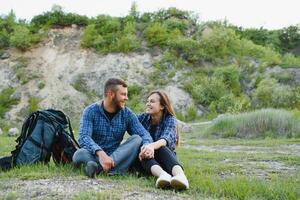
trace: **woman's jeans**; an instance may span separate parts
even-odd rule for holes
[[[154,165],[158,165],[162,167],[165,171],[171,175],[172,175],[172,170],[175,165],[177,165],[181,166],[177,160],[175,152],[171,151],[169,148],[164,146],[156,150],[155,150],[153,159],[145,160],[140,161],[143,169],[147,174],[151,174],[151,167]]]

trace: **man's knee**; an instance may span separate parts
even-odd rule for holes
[[[82,148],[81,148],[77,150],[74,154],[72,158],[72,160],[76,167],[77,166],[81,166],[79,165],[85,162],[87,157],[88,157],[87,154],[89,153],[86,149]]]
[[[142,143],[142,138],[138,135],[133,135],[129,138],[130,140],[130,142],[135,144],[136,146],[140,146]]]

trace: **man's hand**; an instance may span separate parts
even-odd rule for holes
[[[146,145],[145,145],[141,147],[141,150],[139,154],[139,159],[141,160],[154,158],[154,147],[150,144]]]
[[[97,157],[98,155],[99,161],[104,171],[107,172],[111,170],[114,166],[115,165],[113,159],[109,156],[103,151],[100,151],[100,150],[96,152]]]

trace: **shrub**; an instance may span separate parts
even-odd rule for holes
[[[10,40],[9,33],[4,29],[3,28],[0,32],[0,49],[2,49],[8,47],[9,47]]]
[[[28,112],[31,113],[37,111],[39,109],[39,105],[40,99],[36,97],[29,97],[28,104],[29,104],[28,108]]]
[[[281,62],[281,58],[280,54],[268,47],[264,47],[259,45],[254,44],[252,41],[244,39],[242,39],[236,42],[235,50],[239,56],[245,56],[252,57],[258,60],[260,60],[264,62],[269,65],[273,65],[280,64]]]
[[[238,52],[234,51],[238,41],[238,38],[234,31],[230,29],[228,29],[224,27],[214,27],[210,32],[202,36],[201,40],[200,41],[200,48],[202,48],[205,53],[206,59],[213,60],[216,58],[220,58],[224,59],[229,57],[227,56],[233,55]]]
[[[258,110],[247,113],[239,114],[235,115],[227,114],[214,120],[212,125],[207,129],[205,131],[205,136],[210,137],[210,136],[223,137],[253,138],[261,138],[270,137],[274,138],[281,137],[289,138],[294,137],[300,137],[300,118],[291,112],[284,110],[266,109]]]
[[[91,24],[87,26],[84,31],[83,34],[81,41],[81,46],[86,48],[90,47],[94,47],[95,43],[96,40],[98,36],[97,37],[97,32],[95,28],[95,24]]]
[[[128,107],[132,109],[135,113],[141,113],[145,111],[145,106],[146,98],[142,96],[144,95],[142,93],[141,95],[142,88],[141,86],[135,85],[130,85],[132,86],[128,86],[128,99],[127,103],[126,103]]]
[[[12,34],[10,38],[10,44],[14,47],[18,48],[22,50],[26,50],[27,49],[31,46],[32,36],[29,30],[26,26],[21,26],[19,25],[14,28],[14,32]]]
[[[208,106],[212,103],[211,102],[219,100],[219,99],[227,93],[227,89],[223,82],[221,80],[217,79],[214,77],[210,78],[204,77],[198,82],[201,84],[197,85],[196,84],[192,86],[191,93],[194,100],[198,103]]]
[[[179,29],[182,34],[187,30],[189,25],[189,21],[186,19],[181,19],[173,17],[166,19],[163,23],[166,27],[168,30],[172,30]]]
[[[276,86],[277,82],[275,79],[262,79],[258,84],[257,90],[256,90],[254,94],[254,98],[257,102],[260,108],[261,107],[272,107],[272,95],[273,91]]]
[[[145,29],[144,34],[144,35],[147,41],[149,47],[157,46],[165,46],[167,43],[168,35],[167,30],[160,22],[156,22],[151,24]]]
[[[293,54],[288,53],[286,54],[282,57],[282,66],[286,68],[292,67],[296,68],[300,68],[300,58],[293,55]]]
[[[237,95],[240,93],[241,89],[240,83],[239,80],[239,71],[237,67],[233,66],[230,66],[226,67],[221,67],[216,69],[213,75],[217,79],[221,80],[226,86],[229,90],[230,88],[234,94]]]
[[[19,101],[20,100],[13,97],[12,96],[13,92],[14,94],[15,89],[10,87],[7,88],[2,90],[0,94],[0,118],[3,118],[5,113],[14,105],[18,103]]]
[[[197,117],[197,107],[193,104],[191,104],[187,109],[187,115],[185,119],[188,121],[191,121],[196,119]]]
[[[72,13],[65,13],[60,6],[54,5],[51,11],[43,13],[43,14],[35,16],[32,18],[31,23],[34,29],[40,29],[44,27],[48,27],[50,28],[56,26],[63,26],[61,27],[68,26],[75,24],[81,26],[85,26],[89,23],[88,17]]]
[[[140,46],[139,40],[138,39],[135,34],[126,34],[117,39],[117,43],[113,50],[113,51],[120,52],[129,53],[127,52],[133,51],[139,48]]]
[[[224,113],[231,108],[235,106],[234,105],[235,99],[233,94],[231,93],[223,96],[219,99],[212,102],[209,107],[211,111],[218,113]]]
[[[257,106],[257,107],[262,108],[272,107],[277,108],[293,108],[295,104],[296,100],[296,96],[294,94],[293,90],[290,86],[278,84],[277,80],[270,78],[266,79],[263,79],[258,85],[258,87],[254,94],[254,99],[258,105]]]
[[[105,15],[99,15],[101,16],[97,16],[97,17],[93,22],[94,25],[95,23],[95,27],[98,33],[102,35],[106,35],[109,33],[118,33],[121,29],[121,23],[119,19],[119,18],[107,16]]]
[[[168,40],[168,44],[167,42],[168,47],[176,52],[177,56],[191,63],[196,63],[201,61],[205,56],[205,55],[201,48],[200,47],[199,42],[191,38],[186,38],[182,36],[179,36],[171,40]]]

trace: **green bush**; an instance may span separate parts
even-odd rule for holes
[[[140,44],[138,38],[133,34],[126,34],[128,35],[124,35],[119,38],[118,37],[117,43],[114,49],[114,51],[118,52],[122,52],[127,53],[131,51],[133,51],[139,48],[140,46]]]
[[[197,117],[197,107],[193,104],[191,104],[187,109],[187,115],[185,119],[187,121],[191,121],[196,119]]]
[[[233,94],[231,93],[223,96],[219,99],[212,102],[209,107],[212,112],[220,113],[224,113],[228,111],[230,108],[234,107],[235,102],[235,98]]]
[[[291,67],[296,68],[300,68],[300,58],[293,55],[293,54],[288,53],[286,54],[282,57],[282,65],[280,65],[286,68],[290,68]]]
[[[86,48],[93,47],[94,47],[95,43],[95,42],[99,36],[97,36],[97,32],[95,28],[95,24],[91,24],[89,25],[88,25],[85,29],[83,33],[83,35],[81,39],[81,46]]]
[[[0,49],[6,48],[10,46],[10,34],[14,31],[13,27],[14,28],[16,24],[16,17],[13,11],[12,11],[6,16],[5,15],[0,16]]]
[[[288,27],[278,30],[279,32],[279,37],[281,46],[280,46],[283,52],[287,52],[291,49],[299,45],[300,41],[300,24],[296,25],[292,25]]]
[[[13,98],[11,95],[14,93],[15,89],[10,87],[7,88],[2,90],[0,94],[0,118],[3,118],[6,112],[9,111],[12,106],[18,104],[19,100],[20,99]]]
[[[180,19],[175,17],[171,17],[171,18],[166,19],[163,23],[165,27],[169,30],[173,30],[177,29],[180,30],[180,31],[183,35],[184,33],[188,28],[190,24],[188,20],[186,19]]]
[[[6,48],[9,47],[10,41],[10,37],[8,32],[4,29],[3,28],[0,32],[0,49]]]
[[[12,34],[10,38],[10,44],[14,47],[18,48],[22,50],[24,50],[28,49],[31,45],[32,40],[32,36],[29,30],[26,26],[19,26],[21,25],[14,27],[14,32]]]
[[[218,137],[227,137],[250,138],[261,138],[270,137],[275,138],[282,137],[287,138],[296,137],[296,138],[300,137],[300,118],[291,112],[284,110],[266,109],[235,115],[227,114],[214,120],[211,126],[205,130],[205,136],[209,137],[213,136]]]
[[[223,27],[214,27],[210,32],[204,35],[202,35],[200,42],[200,48],[202,48],[205,53],[206,59],[213,60],[216,58],[226,59],[227,58],[231,55],[233,55],[237,53],[236,51],[235,53],[236,46],[239,41],[237,36],[233,30]]]
[[[124,22],[120,19],[102,15],[92,21],[92,24],[88,25],[84,31],[83,36],[81,42],[81,46],[87,48],[95,48],[99,52],[103,53],[116,52],[122,52],[127,53],[135,50],[140,47],[140,42],[136,35],[136,27],[134,21],[128,21]]]
[[[262,79],[258,84],[257,90],[255,91],[254,95],[254,99],[257,101],[258,107],[272,107],[272,94],[274,89],[277,85],[277,81],[274,79]]]
[[[176,52],[177,57],[179,57],[191,63],[195,63],[196,64],[202,61],[205,56],[205,55],[204,51],[200,48],[200,43],[195,40],[191,38],[187,38],[182,36],[177,36],[170,40],[171,39],[169,39],[167,44],[169,48],[170,49]]]
[[[272,73],[271,76],[273,78],[277,80],[278,80],[279,83],[283,83],[286,84],[290,83],[294,80],[293,75],[292,73],[287,71],[282,71],[284,72],[276,73]]]
[[[281,64],[281,58],[280,54],[271,49],[271,48],[258,45],[254,44],[252,41],[244,39],[240,39],[236,44],[235,50],[239,56],[245,56],[252,57],[256,59],[266,63],[266,64],[271,65]]]
[[[204,77],[199,80],[200,84],[199,85],[194,84],[192,87],[191,92],[193,99],[198,103],[207,106],[209,106],[213,101],[217,101],[218,100],[228,92],[227,88],[226,87],[222,81],[214,77],[210,78]]]
[[[60,6],[54,5],[51,11],[43,13],[43,14],[35,16],[32,18],[31,23],[35,30],[36,29],[40,29],[44,27],[48,27],[50,28],[56,26],[63,26],[61,27],[68,26],[75,24],[81,26],[85,26],[87,25],[89,21],[88,17],[72,13],[65,13]]]
[[[36,97],[29,97],[28,104],[29,104],[28,109],[28,113],[31,113],[37,111],[39,109],[39,105],[40,99]]]
[[[297,102],[297,100],[292,88],[290,86],[286,85],[280,85],[277,81],[277,80],[270,78],[266,79],[263,79],[258,85],[258,87],[254,94],[254,99],[257,103],[257,107],[262,108],[274,107],[275,108],[292,108],[295,106],[295,102]]]
[[[241,91],[241,87],[239,79],[239,71],[237,67],[233,66],[229,66],[227,67],[222,67],[215,69],[213,76],[220,80],[225,84],[228,89],[232,90],[232,92],[236,95],[238,95]]]
[[[130,85],[132,86],[128,86],[128,100],[126,103],[126,105],[136,113],[141,113],[145,111],[146,97],[141,93],[142,89],[142,87],[138,85]],[[145,90],[144,92],[146,92]]]
[[[160,22],[156,22],[152,24],[151,24],[145,29],[144,33],[144,37],[146,38],[148,45],[149,46],[151,47],[156,46],[164,46],[167,44],[168,36],[167,30]]]

